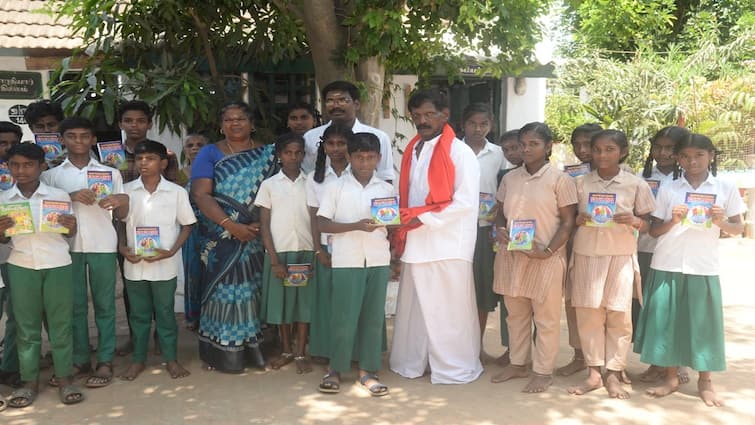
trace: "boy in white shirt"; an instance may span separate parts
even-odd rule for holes
[[[72,367],[72,314],[73,296],[71,266],[68,243],[62,233],[40,232],[41,204],[43,200],[70,201],[69,195],[64,191],[48,186],[39,180],[45,164],[44,150],[35,144],[24,143],[12,147],[8,152],[8,166],[17,183],[10,190],[0,193],[0,204],[28,203],[31,213],[31,224],[21,216],[13,218],[7,215],[0,216],[0,242],[7,243],[12,239],[12,248],[8,263],[8,277],[10,282],[17,282],[10,287],[17,328],[17,348],[23,387],[14,391],[8,399],[9,406],[19,408],[30,406],[37,397],[42,323],[46,317],[55,373],[59,380],[59,396],[62,403],[71,404],[83,401],[85,395],[73,384]],[[67,230],[69,237],[76,233],[76,218],[72,215],[60,214],[57,222]],[[10,229],[21,225],[24,221],[34,227],[34,233],[17,234],[9,238],[4,233]]]
[[[351,170],[327,186],[318,211],[318,223],[321,231],[333,234],[332,245],[331,351],[329,370],[318,387],[321,392],[336,393],[340,391],[340,373],[350,371],[352,354],[359,360],[359,385],[373,396],[383,396],[388,394],[388,387],[379,382],[376,372],[381,368],[385,300],[387,283],[389,278],[390,253],[386,227],[374,223],[371,212],[371,199],[394,196],[393,186],[375,176],[375,171],[380,159],[380,143],[377,137],[370,133],[356,133],[347,140]]]
[[[160,176],[168,164],[168,151],[162,143],[144,140],[135,147],[135,164],[141,176],[123,187],[130,198],[130,210],[126,220],[126,235],[119,235],[119,252],[125,257],[124,270],[126,289],[129,293],[130,317],[133,334],[133,362],[121,377],[125,380],[134,380],[145,368],[151,323],[154,314],[157,333],[168,373],[174,379],[188,376],[189,372],[177,362],[177,327],[174,311],[174,299],[180,258],[174,256],[187,239],[196,220],[185,189]],[[159,227],[158,238],[135,240],[136,229],[143,227]],[[153,256],[141,256],[136,254],[137,243],[143,248],[153,248]]]
[[[93,124],[87,118],[73,117],[63,120],[59,126],[63,143],[67,149],[67,158],[58,166],[43,173],[40,179],[46,184],[66,191],[71,197],[73,210],[80,223],[77,234],[72,238],[71,250],[74,298],[73,307],[73,361],[75,374],[91,372],[88,315],[88,285],[91,291],[98,336],[97,366],[86,381],[86,386],[92,388],[108,386],[111,382],[113,374],[112,360],[114,355],[116,339],[116,313],[115,300],[117,235],[112,223],[113,214],[117,219],[124,219],[128,213],[129,199],[124,193],[121,175],[118,170],[99,163],[90,156],[91,149],[97,142]],[[112,179],[112,193],[99,198],[90,188],[88,175],[89,171],[109,173]]]

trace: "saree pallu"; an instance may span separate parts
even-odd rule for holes
[[[182,257],[184,269],[184,304],[185,320],[187,324],[192,325],[198,324],[200,318],[202,291],[203,264],[200,259],[201,246],[200,225],[192,226],[192,230],[182,249]],[[192,207],[196,217],[201,217],[201,213],[192,201]],[[186,185],[186,189],[190,192],[190,183]]]
[[[258,315],[264,256],[264,248],[259,238],[248,242],[240,242],[224,229],[203,217],[200,222],[200,257],[204,267],[199,334],[200,359],[217,370],[234,373],[242,372],[247,362],[247,358],[259,361],[259,343],[261,339],[261,329]],[[273,144],[225,157],[215,164],[213,196],[219,205],[233,221],[246,224],[259,222],[259,213],[253,203],[262,181],[275,173],[276,167]]]

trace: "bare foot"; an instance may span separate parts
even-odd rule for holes
[[[302,355],[303,356],[297,356],[294,358],[296,365],[297,370],[297,374],[304,374],[312,372],[312,368],[311,363],[307,357]]]
[[[579,395],[583,395],[587,393],[603,387],[603,381],[599,373],[597,374],[593,374],[591,373],[585,381],[581,385],[569,387],[567,390],[570,394]]]
[[[690,381],[689,370],[687,367],[680,367],[678,370],[678,379],[680,384],[685,384],[689,382]]]
[[[702,379],[702,378],[698,380],[698,389],[700,397],[704,402],[706,406],[713,407],[722,407],[724,404],[723,400],[719,398],[712,385],[712,381],[709,379]]]
[[[662,367],[654,365],[650,365],[647,369],[638,376],[639,381],[647,383],[652,383],[656,382],[661,379],[665,376],[665,369]]]
[[[628,392],[624,390],[622,386],[621,373],[620,371],[608,371],[605,383],[605,386],[609,394],[609,398],[626,399],[631,398]]]
[[[294,357],[293,353],[289,352],[282,352],[280,357],[275,360],[271,363],[271,369],[277,370],[286,365],[294,361]]]
[[[496,383],[504,382],[512,379],[521,378],[525,378],[529,376],[529,372],[526,366],[520,366],[511,364],[503,368],[503,369],[500,373],[496,375],[491,378],[491,382]]]
[[[533,373],[533,376],[530,381],[521,392],[530,393],[540,393],[546,391],[551,385],[553,381],[552,379],[552,375],[544,375]]]
[[[510,354],[508,350],[506,352],[495,360],[495,364],[501,367],[505,367],[509,365],[510,363]]]
[[[117,356],[121,356],[122,357],[127,355],[133,352],[133,345],[130,339],[128,342],[121,346],[117,348],[115,352]]]
[[[557,369],[555,374],[562,376],[570,376],[574,374],[587,368],[584,358],[575,356],[570,363],[564,366]]]
[[[141,373],[145,370],[145,363],[132,363],[129,367],[125,373],[120,376],[121,380],[131,381],[135,380],[139,375]]]
[[[632,382],[626,371],[627,370],[622,370],[621,373],[620,379],[622,383],[627,384],[632,384]]]
[[[186,377],[190,375],[190,372],[181,365],[176,361],[169,361],[166,365],[166,369],[170,375],[172,379],[176,379]]]
[[[664,380],[663,385],[653,387],[646,389],[646,394],[658,398],[663,397],[673,393],[678,390],[679,386],[678,376],[673,378]]]

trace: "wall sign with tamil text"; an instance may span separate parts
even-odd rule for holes
[[[42,93],[42,77],[40,73],[34,72],[0,71],[0,99],[36,99],[40,97]]]

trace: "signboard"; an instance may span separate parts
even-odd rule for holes
[[[42,93],[42,77],[40,73],[35,72],[0,71],[0,99],[38,99]]]

